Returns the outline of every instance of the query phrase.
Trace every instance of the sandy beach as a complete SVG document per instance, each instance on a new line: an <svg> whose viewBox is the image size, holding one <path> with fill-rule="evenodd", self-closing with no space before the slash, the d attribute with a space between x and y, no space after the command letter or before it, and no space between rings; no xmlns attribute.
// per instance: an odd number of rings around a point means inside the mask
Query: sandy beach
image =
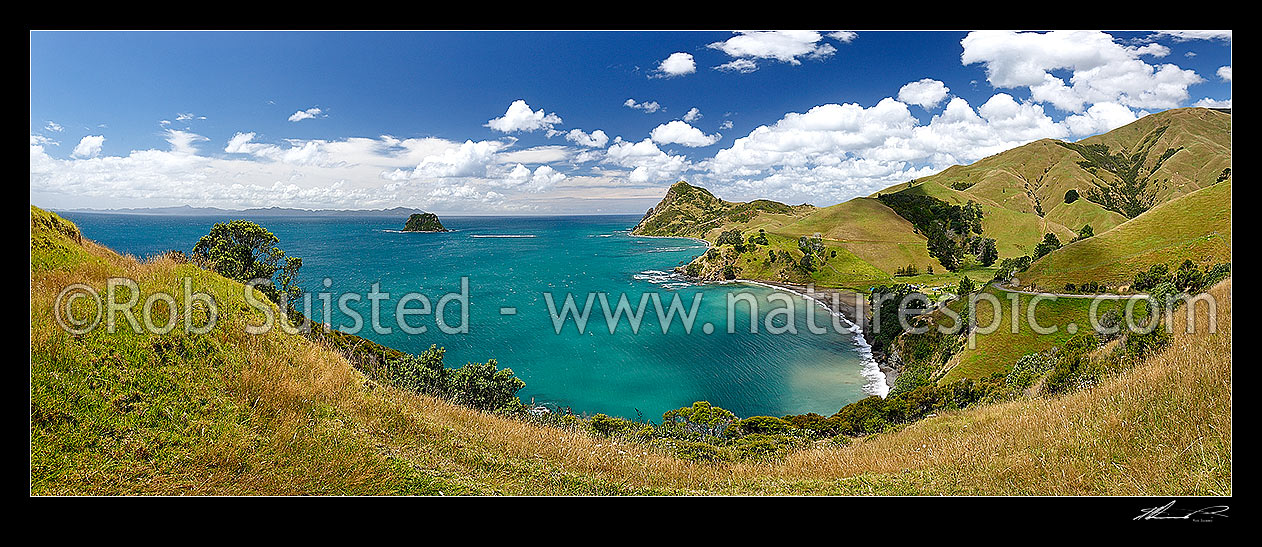
<svg viewBox="0 0 1262 547"><path fill-rule="evenodd" d="M865 296L853 291L842 289L814 287L810 293L807 286L798 284L767 281L757 281L761 283L783 289L812 298L834 313L838 313L852 323L860 326L863 330L863 338L870 347L872 340L870 329L865 328L871 313L870 306ZM889 388L893 388L897 375L897 371L878 360L874 359L881 372L885 377L885 383Z"/></svg>

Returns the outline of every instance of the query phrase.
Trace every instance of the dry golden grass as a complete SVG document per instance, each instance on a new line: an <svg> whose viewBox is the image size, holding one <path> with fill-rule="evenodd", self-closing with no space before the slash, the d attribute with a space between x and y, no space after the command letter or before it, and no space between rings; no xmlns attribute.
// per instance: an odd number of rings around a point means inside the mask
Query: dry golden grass
<svg viewBox="0 0 1262 547"><path fill-rule="evenodd" d="M1027 399L952 413L920 422L897 432L876 436L848 448L821 448L793 453L781 464L696 465L662 455L617 456L615 451L645 452L635 445L611 447L585 435L567 435L509 420L503 420L420 399L412 403L427 406L423 416L488 447L498 445L507 458L541 458L568 472L605 477L608 482L651 489L732 493L863 492L867 484L873 493L922 493L1076 495L1231 494L1231 379L1230 280L1210 291L1219 303L1217 334L1184 334L1185 315L1176 313L1174 341L1169 348L1094 388L1059 397ZM1208 325L1205 309L1201 307L1196 325Z"/></svg>
<svg viewBox="0 0 1262 547"><path fill-rule="evenodd" d="M648 446L487 414L369 381L336 352L308 340L274 331L261 337L244 333L243 326L260 318L242 305L241 285L167 258L142 262L87 243L88 252L103 260L86 262L69 271L32 271L31 374L56 385L61 357L75 351L106 353L134 346L143 349L155 339L124 335L92 339L75 338L57 329L51 318L52 300L63 285L79 281L100 288L110 276L128 276L140 282L143 293L179 289L179 278L193 276L197 289L212 293L221 305L221 326L207 336L215 350L174 370L180 397L204 400L203 413L187 419L186 444L154 443L139 430L126 430L118 447L102 445L57 452L57 440L39 436L32 424L32 493L53 494L590 494L1231 494L1231 382L1230 280L1211 290L1219 304L1218 334L1186 334L1176 327L1172 347L1093 389L1050 399L1037 398L949 413L842 447L823 446L790 454L781 462L709 464L687 462ZM109 408L81 419L112 420ZM33 413L46 403L32 390ZM150 366L125 358L122 369Z"/></svg>

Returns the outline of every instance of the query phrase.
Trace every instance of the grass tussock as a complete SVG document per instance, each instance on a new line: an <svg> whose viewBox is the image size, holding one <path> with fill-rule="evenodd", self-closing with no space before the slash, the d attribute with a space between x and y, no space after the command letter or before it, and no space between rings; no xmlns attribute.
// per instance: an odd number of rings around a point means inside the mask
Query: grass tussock
<svg viewBox="0 0 1262 547"><path fill-rule="evenodd" d="M245 305L241 285L172 258L138 260L36 225L33 219L31 289L31 493L35 494L1017 494L1231 494L1231 383L1230 280L1210 290L1218 302L1218 334L1187 334L1177 327L1171 347L1094 388L1054 398L1036 398L948 413L841 447L820 445L765 462L692 463L642 443L592 435L582 428L548 427L477 411L370 381L333 348L275 330L263 336L245 334L244 325L261 323L263 315ZM84 283L102 291L111 275L137 279L143 298L156 291L180 292L184 277L218 301L219 326L205 335L135 333L127 328L73 335L59 329L51 317L56 292L69 283ZM53 266L36 260L42 236L78 255ZM204 319L208 310L193 307L194 320Z"/></svg>

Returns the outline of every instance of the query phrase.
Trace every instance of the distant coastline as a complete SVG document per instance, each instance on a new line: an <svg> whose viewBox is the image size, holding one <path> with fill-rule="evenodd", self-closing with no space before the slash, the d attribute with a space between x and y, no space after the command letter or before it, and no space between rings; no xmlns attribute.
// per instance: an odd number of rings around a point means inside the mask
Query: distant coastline
<svg viewBox="0 0 1262 547"><path fill-rule="evenodd" d="M186 205L174 207L141 208L99 209L88 208L80 209L49 209L58 212L106 214L124 214L166 216L227 216L236 215L257 217L302 216L329 216L333 217L352 216L408 217L412 214L424 213L424 210L400 207L385 209L352 210L348 209L324 209L320 210L276 207L264 208L253 208L238 210L209 207L194 207Z"/></svg>
<svg viewBox="0 0 1262 547"><path fill-rule="evenodd" d="M276 207L239 209L226 209L215 207L195 207L184 206L146 208L119 208L115 209L40 207L46 210L58 213L162 216L238 216L259 218L307 216L312 217L407 217L412 214L428 212L421 209L401 207L386 209L309 209ZM631 212L615 213L551 213L529 214L479 213L441 213L443 217L461 218L466 217L521 217L536 218L559 217L631 217L639 215Z"/></svg>

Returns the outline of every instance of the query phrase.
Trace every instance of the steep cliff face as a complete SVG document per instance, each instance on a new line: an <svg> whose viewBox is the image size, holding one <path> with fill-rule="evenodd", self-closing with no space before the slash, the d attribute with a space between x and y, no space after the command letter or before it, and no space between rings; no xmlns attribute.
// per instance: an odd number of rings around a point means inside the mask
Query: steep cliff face
<svg viewBox="0 0 1262 547"><path fill-rule="evenodd" d="M449 232L442 224L436 215L432 213L420 213L411 215L407 221L403 231L416 232Z"/></svg>

